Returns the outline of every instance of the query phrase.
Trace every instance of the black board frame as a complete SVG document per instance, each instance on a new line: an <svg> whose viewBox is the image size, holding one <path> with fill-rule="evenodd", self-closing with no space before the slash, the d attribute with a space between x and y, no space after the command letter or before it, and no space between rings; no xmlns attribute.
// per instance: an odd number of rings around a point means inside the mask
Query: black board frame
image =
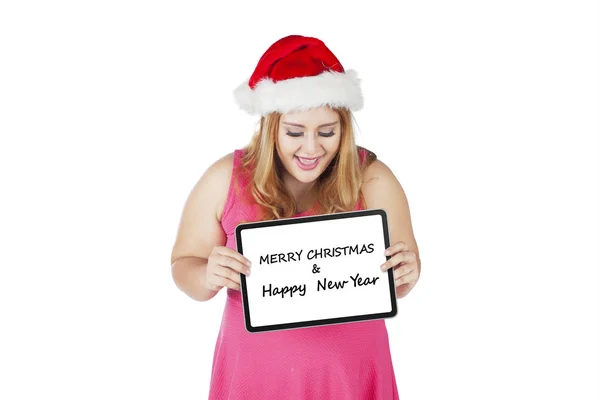
<svg viewBox="0 0 600 400"><path fill-rule="evenodd" d="M241 289L244 317L246 330L251 333L311 327L318 326L362 321L378 319L391 318L397 315L397 301L395 291L395 285L392 267L387 272L391 303L391 311L387 312L372 314L341 317L308 321L268 325L257 327L251 326L250 312L247 291L246 275L240 273ZM238 253L243 254L243 245L241 235L243 230L283 225L332 220L347 218L357 218L367 216L377 215L381 216L384 240L386 250L390 245L389 232L386 212L382 209L369 209L329 214L315 215L282 219L265 221L250 222L238 224L235 229L237 248ZM391 257L385 256L388 261Z"/></svg>

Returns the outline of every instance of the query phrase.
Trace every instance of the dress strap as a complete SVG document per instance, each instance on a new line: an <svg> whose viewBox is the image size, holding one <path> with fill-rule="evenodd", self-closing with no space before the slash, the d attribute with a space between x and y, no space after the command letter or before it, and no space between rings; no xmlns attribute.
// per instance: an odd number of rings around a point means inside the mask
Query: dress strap
<svg viewBox="0 0 600 400"><path fill-rule="evenodd" d="M240 162L243 150L235 149L233 155L233 166L230 181L227 197L225 202L223 211L221 217L221 223L225 220L233 207L237 193L236 194L237 179Z"/></svg>

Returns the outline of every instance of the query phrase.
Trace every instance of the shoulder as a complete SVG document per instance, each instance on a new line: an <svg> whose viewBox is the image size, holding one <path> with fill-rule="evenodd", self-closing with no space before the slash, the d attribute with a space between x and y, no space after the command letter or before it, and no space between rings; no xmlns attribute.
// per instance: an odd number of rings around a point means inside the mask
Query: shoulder
<svg viewBox="0 0 600 400"><path fill-rule="evenodd" d="M393 173L390 167L380 159L375 159L365 168L365 178L370 177L368 178L373 178L380 177L383 179L389 179L393 177Z"/></svg>
<svg viewBox="0 0 600 400"><path fill-rule="evenodd" d="M370 162L364 171L362 189L366 201L369 208L386 208L395 204L399 204L405 201L405 194L401 184L389 166L381 160L376 158Z"/></svg>
<svg viewBox="0 0 600 400"><path fill-rule="evenodd" d="M214 184L218 185L223 186L223 180L229 181L232 175L233 171L235 152L231 152L223 156L212 163L206 170L201 177L200 180L206 184Z"/></svg>
<svg viewBox="0 0 600 400"><path fill-rule="evenodd" d="M194 188L195 198L200 202L204 203L203 206L208 206L214 210L214 214L219 221L227 199L230 183L233 173L233 169L237 150L221 157L214 161L206 170L199 179Z"/></svg>

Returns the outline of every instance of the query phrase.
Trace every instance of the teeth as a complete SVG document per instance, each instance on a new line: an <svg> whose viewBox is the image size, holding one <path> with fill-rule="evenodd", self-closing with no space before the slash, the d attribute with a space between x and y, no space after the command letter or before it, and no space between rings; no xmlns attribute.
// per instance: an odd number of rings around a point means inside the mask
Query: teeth
<svg viewBox="0 0 600 400"><path fill-rule="evenodd" d="M308 165L314 164L317 160L317 159L312 160L308 160L298 157L301 162L302 163Z"/></svg>

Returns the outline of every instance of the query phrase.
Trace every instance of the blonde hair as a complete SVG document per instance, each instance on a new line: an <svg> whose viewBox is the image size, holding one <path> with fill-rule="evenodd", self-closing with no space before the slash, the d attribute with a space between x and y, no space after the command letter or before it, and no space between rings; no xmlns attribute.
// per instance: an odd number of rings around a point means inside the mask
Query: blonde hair
<svg viewBox="0 0 600 400"><path fill-rule="evenodd" d="M259 220L271 220L291 217L298 213L296 203L284 184L281 175L282 165L277 153L275 145L282 113L274 112L260 118L259 127L246 147L240 164L241 170L251 174L247 177L251 183L247 189L256 202L259 208ZM328 214L354 210L357 200L366 208L365 200L361 190L362 181L365 169L378 157L369 150L365 161L361 166L359 152L363 148L355 144L355 137L352 122L352 112L344 108L332 108L340 116L341 134L339 150L327 168L319 177L317 181L318 198L316 206L316 214Z"/></svg>

